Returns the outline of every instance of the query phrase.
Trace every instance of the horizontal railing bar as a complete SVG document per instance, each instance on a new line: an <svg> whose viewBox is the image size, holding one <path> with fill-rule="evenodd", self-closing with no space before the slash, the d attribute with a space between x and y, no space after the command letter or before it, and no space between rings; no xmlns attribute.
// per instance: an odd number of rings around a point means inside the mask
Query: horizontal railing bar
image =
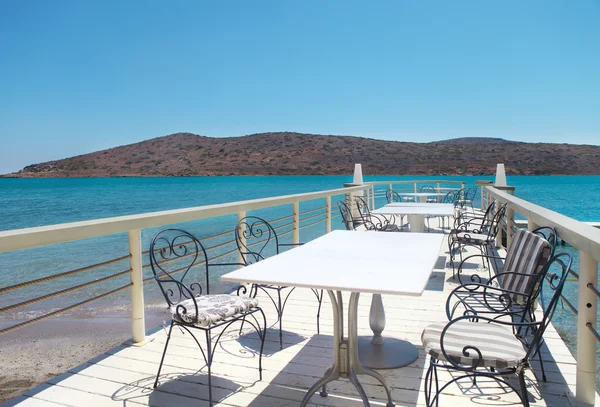
<svg viewBox="0 0 600 407"><path fill-rule="evenodd" d="M299 201L313 200L335 195L340 195L366 189L368 185L360 185L351 187L307 193L218 204L196 207L139 214L92 220L4 231L0 231L0 252L5 252L95 237L127 232L131 230L143 229L232 214L242 211L247 211L289 204Z"/></svg>
<svg viewBox="0 0 600 407"><path fill-rule="evenodd" d="M303 229L317 224L322 223L326 221L326 219L323 219L306 225L301 226L300 229Z"/></svg>
<svg viewBox="0 0 600 407"><path fill-rule="evenodd" d="M78 307L92 302L103 298L116 293L130 287L132 283L127 284L118 288L89 299L80 302L70 306L33 319L28 321L11 326L0 330L0 335L14 330L23 327L27 326L40 321L60 314L69 311Z"/></svg>
<svg viewBox="0 0 600 407"><path fill-rule="evenodd" d="M592 323L588 322L587 324L586 322L586 327L590 330L593 335L595 336L596 340L600 342L600 335L596 329L594 328Z"/></svg>
<svg viewBox="0 0 600 407"><path fill-rule="evenodd" d="M326 210L327 206L323 206L318 208L306 211L302 211L301 210L300 215L302 215L318 211Z"/></svg>
<svg viewBox="0 0 600 407"><path fill-rule="evenodd" d="M589 289L598 297L600 298L600 291L591 283L589 283L585 286Z"/></svg>
<svg viewBox="0 0 600 407"><path fill-rule="evenodd" d="M283 220L292 218L295 215L293 214L290 215L278 218L271 220L268 221L271 223L273 223L278 222Z"/></svg>
<svg viewBox="0 0 600 407"><path fill-rule="evenodd" d="M465 184L465 181L440 180L439 180L411 180L407 181L374 181L364 182L364 184L373 185L382 185L387 184L400 185L415 184L413 183L420 184L425 184L436 183L452 185L461 185Z"/></svg>
<svg viewBox="0 0 600 407"><path fill-rule="evenodd" d="M236 242L236 239L232 239L227 241L213 246L207 247L205 249L207 252L227 245L232 243Z"/></svg>
<svg viewBox="0 0 600 407"><path fill-rule="evenodd" d="M566 297L563 297L565 296L561 294L560 297L563 301L563 302L567 304L568 308L576 315L578 315L578 310L571 304L569 300L566 299Z"/></svg>
<svg viewBox="0 0 600 407"><path fill-rule="evenodd" d="M0 313L7 312L21 307L29 305L49 299L70 292L83 288L107 281L121 276L129 273L133 270L128 269L121 272L105 277L95 280L84 283L52 293L39 297L28 300L15 304L0 308Z"/></svg>
<svg viewBox="0 0 600 407"><path fill-rule="evenodd" d="M16 284L11 286L0 288L0 294L14 290L20 288L54 280L59 278L68 276L100 267L113 264L122 261L131 257L131 255L127 255L118 258L106 261L92 265L69 271L45 277Z"/></svg>
<svg viewBox="0 0 600 407"><path fill-rule="evenodd" d="M300 222L302 222L313 219L319 217L326 216L326 213L319 213L319 214L309 217L301 219L300 218Z"/></svg>
<svg viewBox="0 0 600 407"><path fill-rule="evenodd" d="M579 278L579 274L576 272L571 268L568 269L569 273L575 276L578 281Z"/></svg>
<svg viewBox="0 0 600 407"><path fill-rule="evenodd" d="M596 261L600 261L600 230L589 225L559 213L527 201L495 188L492 186L486 186L485 189L498 200L504 203L508 203L513 210L537 225L541 225L553 227L557 230L559 239L569 242L570 245L582 251L589 253Z"/></svg>

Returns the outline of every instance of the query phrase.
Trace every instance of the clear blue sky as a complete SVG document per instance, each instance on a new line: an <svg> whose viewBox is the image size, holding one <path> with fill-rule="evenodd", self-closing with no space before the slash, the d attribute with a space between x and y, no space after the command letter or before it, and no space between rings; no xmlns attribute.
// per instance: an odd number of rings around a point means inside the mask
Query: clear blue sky
<svg viewBox="0 0 600 407"><path fill-rule="evenodd" d="M319 1L53 1L4 0L0 2L0 173L15 171L29 164L90 152L183 131L218 137L235 136L267 131L291 131L362 136L403 141L428 141L465 136L489 136L525 141L600 144L600 4L599 0L557 1L391 1L387 2Z"/></svg>

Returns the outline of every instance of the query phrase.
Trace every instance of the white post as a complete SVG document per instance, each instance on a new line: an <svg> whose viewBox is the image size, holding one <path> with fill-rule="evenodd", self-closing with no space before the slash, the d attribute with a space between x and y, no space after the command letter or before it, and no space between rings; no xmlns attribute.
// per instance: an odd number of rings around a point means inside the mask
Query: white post
<svg viewBox="0 0 600 407"><path fill-rule="evenodd" d="M326 199L326 233L332 232L331 231L331 196L327 196Z"/></svg>
<svg viewBox="0 0 600 407"><path fill-rule="evenodd" d="M507 186L506 181L505 169L504 164L497 164L497 166L494 185L497 186Z"/></svg>
<svg viewBox="0 0 600 407"><path fill-rule="evenodd" d="M239 211L238 214L238 223L236 227L238 228L239 238L240 243L242 246L246 244L246 240L244 235L239 225L239 223L242 219L246 217L246 211ZM238 250L238 263L240 263L239 269L240 268L244 267L243 264L245 264L245 260L241 252L241 251Z"/></svg>
<svg viewBox="0 0 600 407"><path fill-rule="evenodd" d="M513 229L515 225L514 220L514 210L510 204L507 208L506 214L507 222L507 237L506 246L507 250L510 247L514 233Z"/></svg>
<svg viewBox="0 0 600 407"><path fill-rule="evenodd" d="M293 203L293 244L299 244L300 242L300 220L299 201L297 201Z"/></svg>
<svg viewBox="0 0 600 407"><path fill-rule="evenodd" d="M375 206L375 193L374 184L372 184L371 187L371 195L372 193L371 200L371 208L372 210L376 209Z"/></svg>
<svg viewBox="0 0 600 407"><path fill-rule="evenodd" d="M578 312L577 351L576 398L577 405L594 405L595 401L596 371L596 338L586 325L590 323L594 329L597 325L597 304L598 298L588 285L597 288L598 282L598 262L587 252L580 250L579 281Z"/></svg>
<svg viewBox="0 0 600 407"><path fill-rule="evenodd" d="M130 291L132 319L132 339L134 344L142 344L145 340L145 328L144 305L142 262L141 229L135 229L128 232L129 247L130 255L130 266L131 270L130 275L131 287Z"/></svg>
<svg viewBox="0 0 600 407"><path fill-rule="evenodd" d="M361 192L353 192L349 193L349 201L350 199L349 206L353 219L360 219L360 214L358 210L357 206L355 202L355 196L359 194L364 196L365 192L364 190ZM362 168L361 164L355 164L353 178L353 185L359 185L363 184Z"/></svg>
<svg viewBox="0 0 600 407"><path fill-rule="evenodd" d="M530 219L528 219L527 223L529 232L530 231L532 231L538 228L540 226L538 225Z"/></svg>
<svg viewBox="0 0 600 407"><path fill-rule="evenodd" d="M414 193L415 193L419 192L417 190L417 183L415 182L413 182ZM416 199L415 200L416 202Z"/></svg>

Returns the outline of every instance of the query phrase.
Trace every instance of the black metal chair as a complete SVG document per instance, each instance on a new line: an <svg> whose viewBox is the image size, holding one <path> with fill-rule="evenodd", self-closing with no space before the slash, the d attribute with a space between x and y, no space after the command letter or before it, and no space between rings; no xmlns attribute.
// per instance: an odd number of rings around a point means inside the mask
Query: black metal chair
<svg viewBox="0 0 600 407"><path fill-rule="evenodd" d="M477 194L477 187L472 187L462 191L464 195L461 199L460 197L457 202L460 207L463 208L466 206L470 206L473 213L474 211L473 203Z"/></svg>
<svg viewBox="0 0 600 407"><path fill-rule="evenodd" d="M430 193L434 194L438 191L432 186L426 185L427 186L422 186L420 190L421 193ZM437 195L427 196L426 202L431 203L437 203L438 201Z"/></svg>
<svg viewBox="0 0 600 407"><path fill-rule="evenodd" d="M500 384L507 386L516 392L524 406L529 407L529 401L525 383L524 370L530 367L530 361L539 350L543 339L543 334L550 323L561 295L572 261L570 254L563 253L555 256L544 266L543 270L532 278L529 298L537 298L543 289L552 294L549 301L542 301L541 309L543 316L539 321L516 318L480 315L473 311L447 322L435 323L426 327L422 334L422 340L425 350L430 356L430 363L425 378L425 393L426 405L430 407L439 405L439 395L451 384L467 378L475 388L480 377L491 379ZM440 387L438 380L438 368L458 373L452 375L452 379ZM519 390L509 382L505 378L515 375L519 382Z"/></svg>
<svg viewBox="0 0 600 407"><path fill-rule="evenodd" d="M390 232L396 232L400 230L399 226L396 225L394 216L392 215L385 216L371 213L367 203L363 197L357 196L355 199L357 210L363 223L367 230Z"/></svg>
<svg viewBox="0 0 600 407"><path fill-rule="evenodd" d="M390 189L389 188L386 192L386 198L388 202L388 203L397 202L415 202L415 197L413 196L402 196L397 193L397 192Z"/></svg>
<svg viewBox="0 0 600 407"><path fill-rule="evenodd" d="M155 389L158 384L161 370L174 326L178 326L191 335L200 349L207 366L208 374L209 402L212 407L212 393L211 370L214 352L223 334L232 323L246 321L255 329L261 341L259 356L259 379L262 380L262 354L266 332L266 318L256 299L244 296L237 296L226 294L210 294L210 283L209 270L214 266L223 266L223 264L210 264L204 247L191 233L177 229L166 229L156 234L150 245L149 256L152 272L168 305L172 317L154 385ZM194 334L194 330L204 332L206 345L204 349ZM215 328L219 328L214 343L211 333ZM262 330L256 312L262 315Z"/></svg>
<svg viewBox="0 0 600 407"><path fill-rule="evenodd" d="M465 230L458 229L449 233L449 252L453 270L453 279L455 276L455 267L454 265L455 251L458 250L461 262L463 261L462 252L464 247L469 246L478 248L482 254L489 255L492 247L495 243L496 236L500 230L501 224L505 214L507 203L501 205L491 218L490 224L482 230ZM489 216L492 216L491 210ZM489 262L487 267L490 267Z"/></svg>
<svg viewBox="0 0 600 407"><path fill-rule="evenodd" d="M534 293L532 284L537 280L537 275L544 267L549 259L553 257L557 241L557 235L555 229L551 227L540 227L531 232L521 229L516 232L511 244L504 259L498 256L485 256L487 261L492 260L499 270L492 277L492 269L489 270L490 279L485 282L478 274L471 274L468 284L461 280L462 271L465 263L475 258L483 259L484 255L472 255L465 258L458 268L457 274L461 285L455 288L448 297L446 304L446 315L450 321L458 314L466 315L475 313L479 315L492 317L507 316L521 320L534 320L534 304L537 298L532 296ZM538 351L539 360L543 381L547 381L542 358ZM498 265L497 260L504 260L502 266Z"/></svg>
<svg viewBox="0 0 600 407"><path fill-rule="evenodd" d="M350 209L347 204L343 201L338 201L338 208L340 212L342 221L347 231L348 230L354 230L362 224L360 221L356 221L353 217Z"/></svg>
<svg viewBox="0 0 600 407"><path fill-rule="evenodd" d="M246 266L255 263L273 255L279 254L282 247L302 245L304 243L292 244L281 243L275 229L265 220L261 218L253 216L247 216L239 221L235 231L236 244ZM285 306L290 295L296 287L281 286L268 284L252 284L248 296L255 299L259 289L267 295L275 307L278 317L279 329L280 349L283 349L282 318ZM323 290L311 289L318 301L317 320L317 333L320 333L320 313L323 295ZM238 293L246 293L246 287L242 286L238 289ZM282 301L282 291L289 290ZM271 294L272 290L276 292L276 300Z"/></svg>

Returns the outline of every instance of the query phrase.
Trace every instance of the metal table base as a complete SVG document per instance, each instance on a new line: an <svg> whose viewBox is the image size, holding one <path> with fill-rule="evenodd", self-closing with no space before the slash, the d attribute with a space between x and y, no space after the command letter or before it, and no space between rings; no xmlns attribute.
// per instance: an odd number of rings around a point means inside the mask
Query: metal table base
<svg viewBox="0 0 600 407"><path fill-rule="evenodd" d="M375 371L362 365L359 360L358 351L357 320L358 301L360 293L355 292L351 293L348 309L348 337L344 339L343 314L343 302L341 290L335 292L328 290L332 305L334 318L334 351L333 364L326 369L324 376L313 385L304 397L300 405L301 407L305 407L319 388L322 388L321 396L327 396L326 388L326 384L340 378L348 378L351 383L355 386L365 406L370 407L370 402L364 390L357 377L360 374L365 374L373 377L381 383L385 389L387 394L388 400L386 407L394 407L390 388L382 375Z"/></svg>

